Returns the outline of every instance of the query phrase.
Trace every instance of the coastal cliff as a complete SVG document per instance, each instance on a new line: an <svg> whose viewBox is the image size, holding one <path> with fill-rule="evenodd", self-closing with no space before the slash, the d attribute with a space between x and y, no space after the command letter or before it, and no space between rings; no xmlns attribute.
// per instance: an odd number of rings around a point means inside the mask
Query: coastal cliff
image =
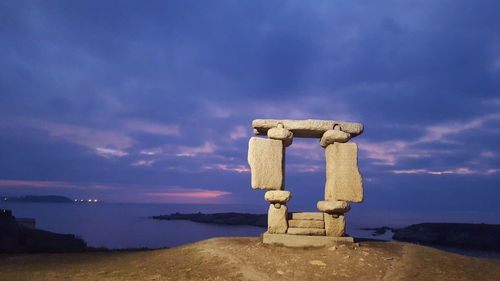
<svg viewBox="0 0 500 281"><path fill-rule="evenodd" d="M0 253L29 253L52 252L76 252L86 250L87 246L85 242L71 234L60 234L42 230L26 228L16 222L15 218L11 215L10 211L4 210L0 210Z"/></svg>

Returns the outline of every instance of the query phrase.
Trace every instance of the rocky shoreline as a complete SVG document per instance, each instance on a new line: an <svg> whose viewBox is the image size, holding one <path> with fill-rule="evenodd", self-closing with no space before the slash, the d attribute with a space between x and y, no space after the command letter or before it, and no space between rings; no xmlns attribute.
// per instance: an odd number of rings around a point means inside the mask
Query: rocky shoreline
<svg viewBox="0 0 500 281"><path fill-rule="evenodd" d="M393 239L398 241L411 242L437 246L449 246L470 249L476 249L494 251L500 251L500 225L488 224L449 223L422 223L408 226L401 229L393 229Z"/></svg>
<svg viewBox="0 0 500 281"><path fill-rule="evenodd" d="M446 223L422 223L411 225L400 229L385 226L376 228L362 228L362 230L373 231L373 236L384 235L388 230L393 233L392 238L397 241L410 242L435 246L448 246L466 249L474 249L494 251L500 251L500 225L486 224ZM267 214L227 213L223 213L205 214L200 212L198 213L176 213L150 217L154 219L165 220L187 220L195 222L228 225L246 225L262 227L267 227Z"/></svg>

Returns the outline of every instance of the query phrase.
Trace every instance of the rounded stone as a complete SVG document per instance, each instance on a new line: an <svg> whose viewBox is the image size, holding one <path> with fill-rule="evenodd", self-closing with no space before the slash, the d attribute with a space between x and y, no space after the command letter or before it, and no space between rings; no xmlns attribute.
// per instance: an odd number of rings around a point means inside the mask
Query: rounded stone
<svg viewBox="0 0 500 281"><path fill-rule="evenodd" d="M270 139L282 140L284 145L284 146L288 146L292 144L293 140L293 133L289 130L282 127L284 126L280 126L278 127L272 128L268 130L267 135Z"/></svg>
<svg viewBox="0 0 500 281"><path fill-rule="evenodd" d="M265 193L265 200L274 204L275 203L284 203L288 202L291 198L291 192L289 191L269 191Z"/></svg>
<svg viewBox="0 0 500 281"><path fill-rule="evenodd" d="M329 130L325 132L320 140L320 144L322 147L326 147L331 144L335 142L343 143L348 141L351 137L351 135L336 128L338 128L337 126L335 129Z"/></svg>
<svg viewBox="0 0 500 281"><path fill-rule="evenodd" d="M317 206L318 210L328 213L341 214L347 212L351 209L350 205L347 202L343 201L318 201Z"/></svg>

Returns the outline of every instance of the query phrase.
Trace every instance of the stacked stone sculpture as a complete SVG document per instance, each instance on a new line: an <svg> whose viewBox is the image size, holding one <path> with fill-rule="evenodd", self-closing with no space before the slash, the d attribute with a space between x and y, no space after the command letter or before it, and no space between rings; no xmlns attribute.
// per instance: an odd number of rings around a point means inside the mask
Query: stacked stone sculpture
<svg viewBox="0 0 500 281"><path fill-rule="evenodd" d="M264 199L270 203L268 213L268 230L263 236L263 242L270 244L282 244L286 246L322 246L342 242L353 242L353 238L345 235L345 214L351 208L348 202L358 203L363 201L363 185L362 178L357 165L357 144L347 141L363 132L363 125L359 123L342 122L327 120L289 120L257 119L252 122L255 135L267 135L268 138L251 137L249 141L248 160L251 170L251 185L253 189L270 190L265 193ZM326 167L325 200L317 203L318 212L289 213L286 203L291 199L291 193L284 190L285 168L285 147L291 146L294 137L313 138L319 138L321 147L325 148Z"/></svg>

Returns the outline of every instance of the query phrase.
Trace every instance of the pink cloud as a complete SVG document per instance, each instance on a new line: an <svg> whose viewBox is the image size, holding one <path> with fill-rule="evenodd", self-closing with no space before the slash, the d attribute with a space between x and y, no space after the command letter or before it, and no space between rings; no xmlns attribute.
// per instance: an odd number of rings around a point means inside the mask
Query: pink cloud
<svg viewBox="0 0 500 281"><path fill-rule="evenodd" d="M103 130L71 125L43 122L36 122L35 125L40 129L47 131L52 137L56 137L64 139L70 142L94 149L99 147L119 149L125 149L131 147L134 143L133 139L123 133L110 130Z"/></svg>
<svg viewBox="0 0 500 281"><path fill-rule="evenodd" d="M153 149L145 149L140 151L140 154L147 155L155 155L160 154L164 151L163 150L162 148L157 148Z"/></svg>
<svg viewBox="0 0 500 281"><path fill-rule="evenodd" d="M472 129L477 129L482 127L486 122L494 120L500 120L500 113L486 115L466 121L449 123L444 124L440 124L426 128L426 133L421 138L416 141L416 143L441 142L453 142L453 139L447 138L451 135L453 135Z"/></svg>
<svg viewBox="0 0 500 281"><path fill-rule="evenodd" d="M305 159L325 161L324 150L319 144L319 141L315 139L315 140L311 141L307 141L307 142L299 140L300 141L294 140L293 144L287 148L286 153L292 155Z"/></svg>
<svg viewBox="0 0 500 281"><path fill-rule="evenodd" d="M286 166L290 171L297 172L305 173L312 172L312 173L316 172L325 171L325 167L321 165L301 164L290 164Z"/></svg>
<svg viewBox="0 0 500 281"><path fill-rule="evenodd" d="M150 166L152 165L157 161L153 160L139 160L131 164L133 166Z"/></svg>
<svg viewBox="0 0 500 281"><path fill-rule="evenodd" d="M365 151L367 155L366 158L377 160L374 164L392 166L396 165L398 158L410 154L414 156L419 155L414 153L408 148L409 143L402 141L380 142L368 142L360 141L359 144L359 149Z"/></svg>
<svg viewBox="0 0 500 281"><path fill-rule="evenodd" d="M454 135L458 134L471 129L483 128L486 122L496 120L500 120L500 112L493 114L489 114L465 121L433 125L422 129L424 133L422 136L412 141L397 140L380 142L367 142L362 139L358 140L359 145L359 149L365 152L367 158L377 160L374 164L392 166L396 165L399 159L404 158L418 158L431 157L437 154L446 154L451 152L446 150L420 149L417 145L425 143L448 142L455 142ZM495 157L495 153L489 152L485 152L481 156L491 158ZM411 172L416 170L407 170Z"/></svg>
<svg viewBox="0 0 500 281"><path fill-rule="evenodd" d="M155 193L145 193L145 195L150 196L174 197L189 198L214 198L219 197L225 195L231 194L230 192L216 191L200 191L196 192L179 192L175 193L171 192Z"/></svg>
<svg viewBox="0 0 500 281"><path fill-rule="evenodd" d="M419 174L440 175L446 175L450 174L459 175L489 175L493 174L500 173L500 169L477 170L475 170L468 168L458 168L456 169L445 170L437 171L439 170L418 169L396 170L395 170L390 171L395 174Z"/></svg>
<svg viewBox="0 0 500 281"><path fill-rule="evenodd" d="M97 154L104 157L108 158L115 157L121 157L126 156L129 154L126 152L121 150L115 149L106 148L102 147L99 147L95 149Z"/></svg>
<svg viewBox="0 0 500 281"><path fill-rule="evenodd" d="M142 200L149 201L169 203L224 203L228 200L227 196L233 193L230 192L217 190L211 190L196 188L171 187L161 192L146 193L142 194L145 198Z"/></svg>
<svg viewBox="0 0 500 281"><path fill-rule="evenodd" d="M236 126L233 130L229 135L230 139L233 140L245 138L247 138L249 134L248 135L248 130L246 127L242 126Z"/></svg>
<svg viewBox="0 0 500 281"><path fill-rule="evenodd" d="M196 147L184 146L180 146L178 147L178 151L176 154L176 156L192 157L197 155L200 154L208 154L213 153L216 149L216 145L211 142L206 142L201 146Z"/></svg>
<svg viewBox="0 0 500 281"><path fill-rule="evenodd" d="M215 164L213 165L207 165L202 167L202 169L207 170L213 170L230 171L240 173L246 173L250 172L250 168L248 166L244 165L237 165L219 164Z"/></svg>
<svg viewBox="0 0 500 281"><path fill-rule="evenodd" d="M127 129L131 131L136 131L148 133L152 134L165 135L178 135L180 134L178 125L169 125L151 122L142 121L136 120L132 120L124 123L123 126Z"/></svg>

